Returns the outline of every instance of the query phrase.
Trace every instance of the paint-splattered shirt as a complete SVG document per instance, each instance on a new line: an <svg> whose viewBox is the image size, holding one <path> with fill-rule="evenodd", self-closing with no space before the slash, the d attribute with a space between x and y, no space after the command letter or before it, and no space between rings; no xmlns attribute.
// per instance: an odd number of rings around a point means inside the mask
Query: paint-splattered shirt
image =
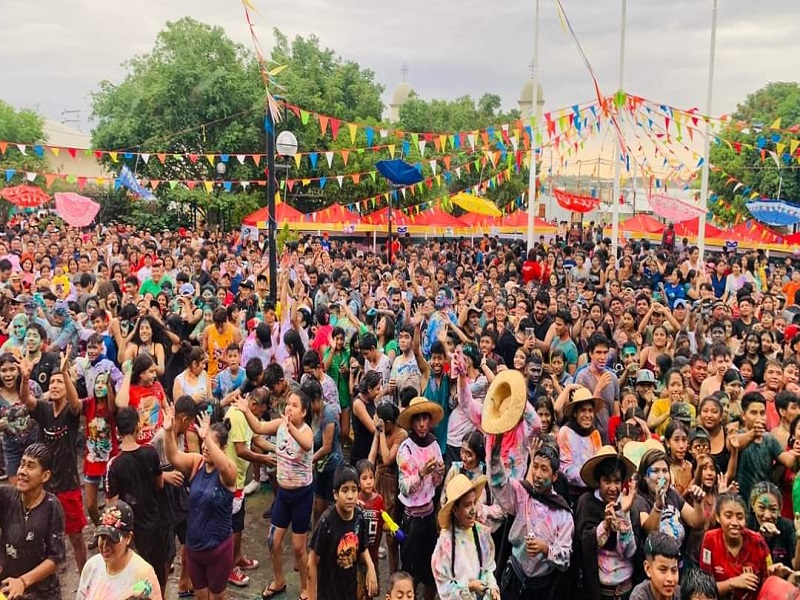
<svg viewBox="0 0 800 600"><path fill-rule="evenodd" d="M580 475L580 471L584 464L597 453L602 446L602 440L599 432L595 429L589 436L582 436L568 426L562 426L557 435L557 439L560 455L560 472L565 478L569 486L577 488L585 488L586 486Z"/></svg>
<svg viewBox="0 0 800 600"><path fill-rule="evenodd" d="M161 600L162 596L159 584L152 566L137 554L130 550L132 556L129 562L122 571L112 576L108 574L102 556L98 554L90 558L82 571L77 593L76 600L106 600L112 598L147 598L151 600Z"/></svg>
<svg viewBox="0 0 800 600"><path fill-rule="evenodd" d="M436 489L442 482L444 473L435 469L431 474L423 476L422 471L425 465L429 460L434 459L443 463L440 447L435 441L424 447L420 446L410 437L402 442L397 453L399 497L403 505L412 513L420 512L417 516L425 516L433 510L433 501Z"/></svg>
<svg viewBox="0 0 800 600"><path fill-rule="evenodd" d="M490 589L499 590L494 574L495 568L495 550L490 530L480 524L476 524L477 541L472 529L467 530L456 527L454 532L449 529L444 529L440 533L432 559L432 570L440 600L459 600L475 597L468 589L469 580L479 580ZM480 546L480 561L477 550Z"/></svg>

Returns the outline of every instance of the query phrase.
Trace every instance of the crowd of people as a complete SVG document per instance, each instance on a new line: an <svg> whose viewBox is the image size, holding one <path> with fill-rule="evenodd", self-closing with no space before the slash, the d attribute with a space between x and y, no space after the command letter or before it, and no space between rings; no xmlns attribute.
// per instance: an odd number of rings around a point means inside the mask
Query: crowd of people
<svg viewBox="0 0 800 600"><path fill-rule="evenodd" d="M248 573L269 559L273 574L261 597L279 597L296 576L301 600L369 598L483 599L586 598L607 600L753 598L776 577L793 586L800 564L800 479L800 266L789 259L770 260L762 251L707 253L671 238L661 245L629 239L613 257L610 242L595 228L534 244L488 237L442 241L396 240L390 252L348 239L309 236L281 247L272 298L264 241L235 233L139 230L124 225L101 225L89 231L38 224L35 217L21 217L0 236L0 424L6 485L0 485L1 589L7 598L62 598L58 576L69 541L80 576L78 600L165 598L168 574L176 563L179 597L223 599L228 585L249 586ZM274 496L261 530L245 524L246 496L266 484ZM266 539L264 556L245 556L242 537ZM386 561L391 578L380 581L380 561ZM283 545L290 546L292 565L284 565Z"/></svg>

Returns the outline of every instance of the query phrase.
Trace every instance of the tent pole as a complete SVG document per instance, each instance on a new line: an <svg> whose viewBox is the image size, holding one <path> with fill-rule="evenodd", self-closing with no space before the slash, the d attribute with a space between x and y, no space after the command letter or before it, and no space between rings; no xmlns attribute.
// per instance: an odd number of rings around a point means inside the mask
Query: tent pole
<svg viewBox="0 0 800 600"><path fill-rule="evenodd" d="M701 206L703 211L699 218L698 227L698 247L700 255L700 262L704 263L706 215L707 211L710 161L710 123L708 117L711 113L712 107L715 61L715 52L717 21L717 10L718 0L712 0L712 20L707 88L705 128L704 135L704 159L701 182Z"/></svg>
<svg viewBox="0 0 800 600"><path fill-rule="evenodd" d="M540 21L539 0L534 0L534 54L532 64L531 120L532 124L531 131L531 154L529 172L529 192L527 222L527 248L528 252L534 248L534 221L536 206L536 180L537 176L536 157L538 146L538 135L540 115L538 83L539 21Z"/></svg>
<svg viewBox="0 0 800 600"><path fill-rule="evenodd" d="M616 136L614 168L614 182L611 202L612 214L612 245L611 258L612 262L616 267L618 257L619 231L619 213L621 157L623 150L622 146L621 133L618 131ZM622 93L624 82L624 69L626 26L626 16L627 0L622 0L620 39L619 72L619 80L618 91Z"/></svg>

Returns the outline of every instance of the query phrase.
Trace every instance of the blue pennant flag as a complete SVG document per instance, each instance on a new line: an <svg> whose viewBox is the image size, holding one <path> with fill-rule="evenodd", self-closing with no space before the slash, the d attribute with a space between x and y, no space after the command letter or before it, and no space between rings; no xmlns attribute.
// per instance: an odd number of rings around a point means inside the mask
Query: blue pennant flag
<svg viewBox="0 0 800 600"><path fill-rule="evenodd" d="M150 201L157 201L156 197L139 183L127 165L124 165L121 170L117 179L115 182L115 189L117 189L120 185L125 187L145 200Z"/></svg>

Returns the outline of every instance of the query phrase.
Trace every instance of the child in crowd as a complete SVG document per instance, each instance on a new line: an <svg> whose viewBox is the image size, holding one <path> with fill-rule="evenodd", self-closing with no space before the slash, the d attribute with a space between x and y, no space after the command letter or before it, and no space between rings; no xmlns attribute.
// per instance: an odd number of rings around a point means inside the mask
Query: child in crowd
<svg viewBox="0 0 800 600"><path fill-rule="evenodd" d="M389 587L384 600L414 600L414 580L411 575L404 571L397 571L391 574L388 583Z"/></svg>
<svg viewBox="0 0 800 600"><path fill-rule="evenodd" d="M349 465L340 465L334 475L334 490L335 504L327 509L318 522L311 541L308 559L308 600L351 600L357 597L357 576L356 561L361 560L366 568L366 585L368 596L377 595L377 574L368 549L368 526L363 512L357 505L359 490L359 477L356 469Z"/></svg>
<svg viewBox="0 0 800 600"><path fill-rule="evenodd" d="M644 567L647 579L635 586L628 600L680 600L679 579L679 568L678 561L680 548L677 539L661 531L654 531L649 534L644 545L645 562Z"/></svg>
<svg viewBox="0 0 800 600"><path fill-rule="evenodd" d="M369 460L361 459L355 466L359 479L359 491L358 503L362 510L367 527L368 535L368 548L374 566L378 564L382 529L382 520L381 513L384 509L384 498L375 491L375 467ZM366 584L366 570L361 566L358 573L358 599L368 599Z"/></svg>

